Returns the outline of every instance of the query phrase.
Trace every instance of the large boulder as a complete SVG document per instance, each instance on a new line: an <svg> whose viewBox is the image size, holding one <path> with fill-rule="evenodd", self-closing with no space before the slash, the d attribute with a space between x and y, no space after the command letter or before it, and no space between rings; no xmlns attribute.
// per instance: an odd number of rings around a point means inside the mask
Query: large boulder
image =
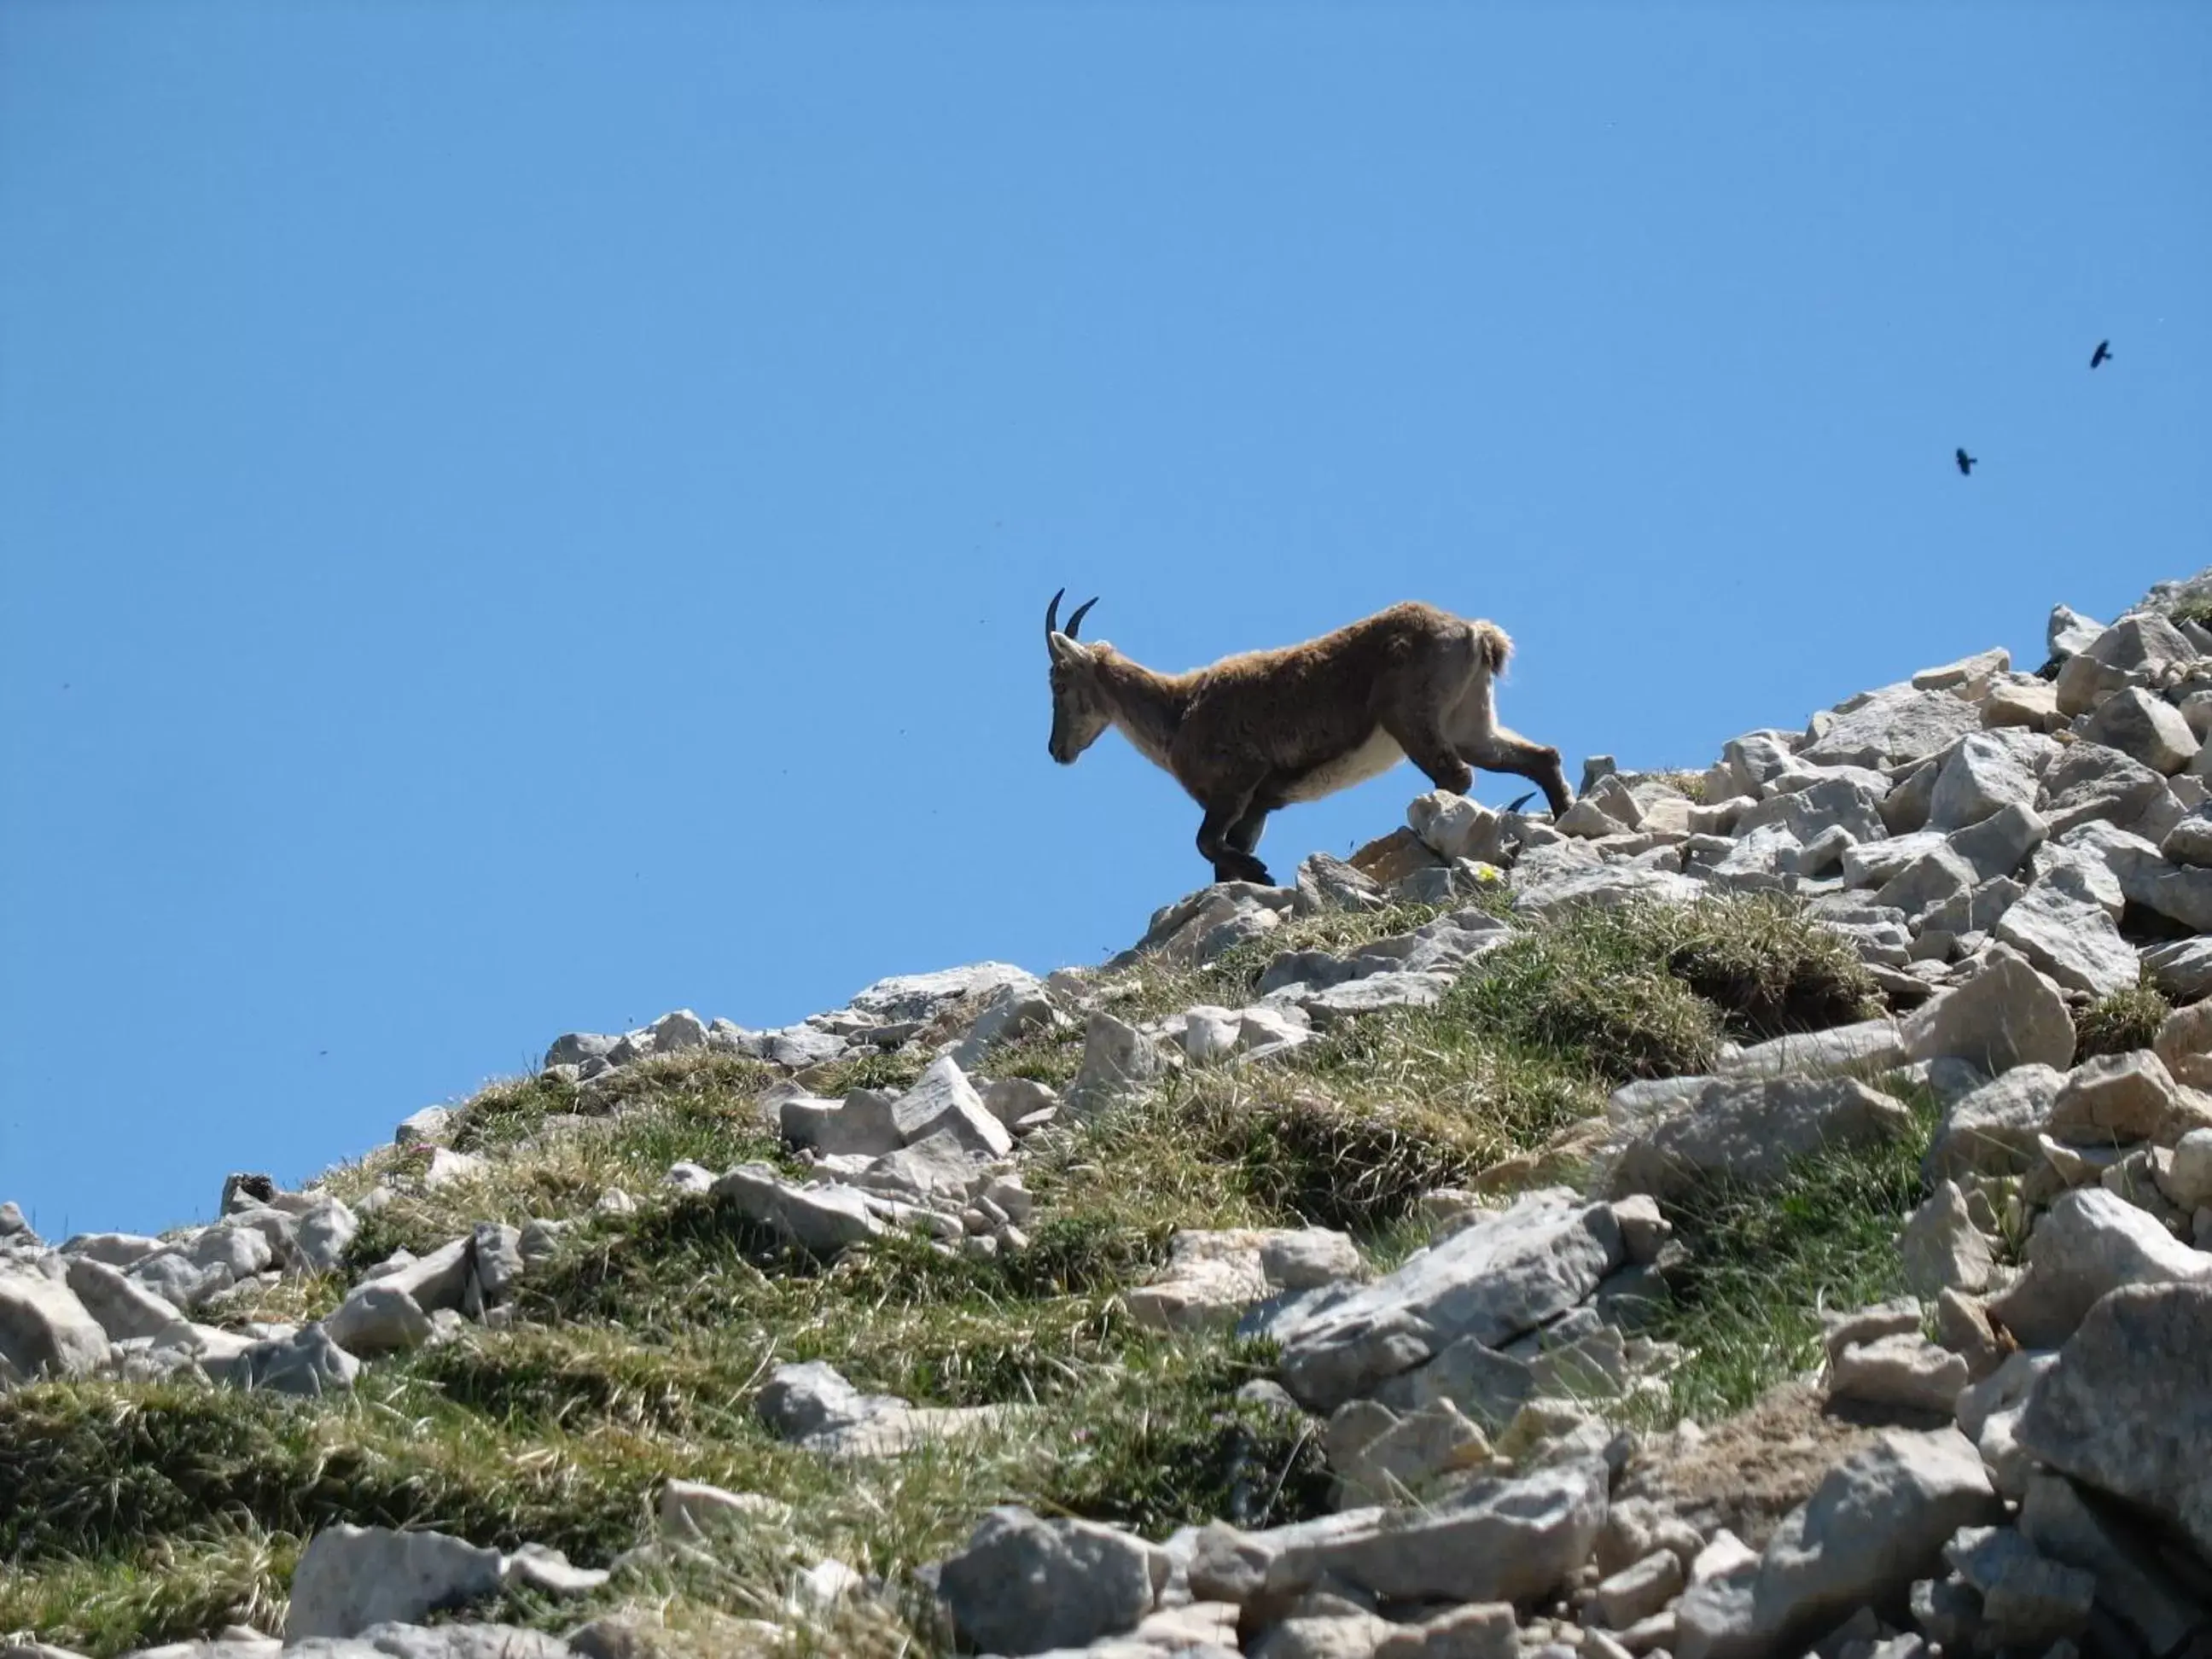
<svg viewBox="0 0 2212 1659"><path fill-rule="evenodd" d="M2104 630L2089 645L2066 660L2056 680L2059 710L2070 718L2088 713L2100 703L2163 669L2194 658L2197 653L2179 629L2165 617L2154 614L2129 615Z"/></svg>
<svg viewBox="0 0 2212 1659"><path fill-rule="evenodd" d="M2052 836L2064 836L2081 825L2100 821L2119 826L2132 823L2167 789L2162 775L2118 750L2098 743L2077 742L2068 748L2045 769L2041 782L2039 811Z"/></svg>
<svg viewBox="0 0 2212 1659"><path fill-rule="evenodd" d="M1407 807L1407 823L1412 835L1432 854L1449 863L1462 858L1492 863L1504 862L1504 819L1468 798L1438 790L1417 798Z"/></svg>
<svg viewBox="0 0 2212 1659"><path fill-rule="evenodd" d="M1998 939L2019 951L2062 988L2100 998L2134 988L2140 977L2141 965L2136 949L2123 938L2114 920L2105 908L2051 884L2036 883L2003 913L1994 929Z"/></svg>
<svg viewBox="0 0 2212 1659"><path fill-rule="evenodd" d="M2053 606L2045 627L2049 655L2058 662L2088 649L2105 630L2106 625L2086 617L2063 603Z"/></svg>
<svg viewBox="0 0 2212 1659"><path fill-rule="evenodd" d="M1090 1015L1086 1026L1084 1054L1077 1074L1066 1096L1069 1106L1079 1114L1093 1114L1143 1090L1171 1070L1176 1061L1169 1052L1128 1023L1101 1010Z"/></svg>
<svg viewBox="0 0 2212 1659"><path fill-rule="evenodd" d="M737 1166L713 1182L711 1194L732 1205L738 1213L789 1238L814 1255L825 1256L878 1236L883 1225L868 1198L854 1187L839 1184L806 1188L782 1178L770 1165L750 1164Z"/></svg>
<svg viewBox="0 0 2212 1659"><path fill-rule="evenodd" d="M179 1329L184 1318L173 1304L106 1263L89 1256L67 1257L66 1280L69 1289L112 1340L170 1336Z"/></svg>
<svg viewBox="0 0 2212 1659"><path fill-rule="evenodd" d="M1009 984L1032 991L1042 982L1024 969L1004 963L987 962L921 974L890 976L873 982L854 997L848 1006L853 1014L871 1025L924 1024L954 1006L969 999L981 1000Z"/></svg>
<svg viewBox="0 0 2212 1659"><path fill-rule="evenodd" d="M2055 1347L2068 1340L2098 1301L2124 1285L2212 1282L2212 1255L2178 1242L2148 1213L2102 1187L2089 1187L2063 1194L2037 1225L2027 1249L2027 1271L2011 1287L1988 1304L1990 1315L2031 1349Z"/></svg>
<svg viewBox="0 0 2212 1659"><path fill-rule="evenodd" d="M981 1650L1019 1656L1080 1646L1134 1627L1152 1606L1170 1571L1165 1552L1119 1529L1073 1518L1042 1519L1023 1507L1001 1505L979 1521L964 1551L941 1564L937 1585L958 1630Z"/></svg>
<svg viewBox="0 0 2212 1659"><path fill-rule="evenodd" d="M2157 913L2197 933L2212 933L2212 867L2169 863L2149 840L2124 832L2110 830L2089 843L2115 876L2127 902Z"/></svg>
<svg viewBox="0 0 2212 1659"><path fill-rule="evenodd" d="M1932 1302L1948 1287L1976 1293L1987 1287L1995 1261L1990 1243L1973 1223L1966 1199L1956 1182L1945 1179L1910 1218L1898 1241L1907 1285L1916 1294Z"/></svg>
<svg viewBox="0 0 2212 1659"><path fill-rule="evenodd" d="M1993 1077L2017 1066L2039 1062L2063 1071L2072 1063L2075 1038L2071 1016L2060 993L2022 957L1992 946L1984 967L1965 983L1936 996L1905 1016L1899 1028L1907 1058L1917 1060L1952 1058L1966 1060Z"/></svg>
<svg viewBox="0 0 2212 1659"><path fill-rule="evenodd" d="M1894 1020L1884 1018L1811 1032L1789 1033L1723 1054L1715 1067L1717 1075L1729 1078L1807 1079L1872 1075L1903 1065L1905 1057Z"/></svg>
<svg viewBox="0 0 2212 1659"><path fill-rule="evenodd" d="M433 1313L444 1309L459 1310L465 1293L472 1251L472 1238L464 1235L380 1278L378 1281L404 1291L425 1313Z"/></svg>
<svg viewBox="0 0 2212 1659"><path fill-rule="evenodd" d="M1942 1547L1960 1528L1996 1523L2004 1510L1973 1444L1954 1428L1925 1434L1886 1430L1830 1469L1808 1502L1784 1518L1759 1559L1694 1584L1677 1604L1676 1659L1758 1659L1802 1651L1863 1605L1900 1606L1914 1581L1940 1571Z"/></svg>
<svg viewBox="0 0 2212 1659"><path fill-rule="evenodd" d="M2015 1066L1966 1093L1948 1107L1932 1139L1923 1168L1931 1181L1975 1175L2022 1175L2040 1164L2039 1139L2054 1100L2065 1085L2068 1075L2048 1064L2033 1063Z"/></svg>
<svg viewBox="0 0 2212 1659"><path fill-rule="evenodd" d="M2199 1089L2212 1085L2212 1000L2203 1000L2177 1008L2164 1019L2154 1040L2154 1049L2171 1076L2180 1084Z"/></svg>
<svg viewBox="0 0 2212 1659"><path fill-rule="evenodd" d="M2045 1129L2052 1137L2069 1143L2100 1146L2149 1139L2168 1146L2192 1129L2212 1127L2212 1107L2200 1096L2179 1090L2162 1060L2150 1049L2094 1057L2075 1069L2053 1100Z"/></svg>
<svg viewBox="0 0 2212 1659"><path fill-rule="evenodd" d="M899 1126L892 1098L877 1091L856 1088L840 1100L824 1099L796 1089L776 1102L779 1127L787 1144L826 1156L849 1155L873 1157L899 1149L907 1139Z"/></svg>
<svg viewBox="0 0 2212 1659"><path fill-rule="evenodd" d="M1489 1213L1378 1279L1328 1305L1282 1333L1281 1376L1288 1389L1310 1408L1328 1411L1466 1337L1497 1347L1547 1322L1584 1300L1626 1259L1620 1226L1608 1204L1583 1204L1565 1188L1544 1188L1524 1195L1506 1209Z"/></svg>
<svg viewBox="0 0 2212 1659"><path fill-rule="evenodd" d="M323 1528L309 1540L295 1568L284 1633L288 1644L312 1638L352 1638L384 1621L419 1623L429 1613L495 1596L502 1586L502 1558L498 1551L471 1545L461 1539L431 1531L404 1531L342 1523Z"/></svg>
<svg viewBox="0 0 2212 1659"><path fill-rule="evenodd" d="M2196 937L2151 946L2141 951L2141 960L2159 990L2174 1002L2188 1003L2212 996L2212 938Z"/></svg>
<svg viewBox="0 0 2212 1659"><path fill-rule="evenodd" d="M2124 1285L2097 1301L2031 1392L2014 1433L2021 1444L2044 1463L2157 1516L2177 1529L2201 1555L2212 1559L2212 1465L2204 1454L2212 1444L2212 1282L2209 1270L2194 1282Z"/></svg>
<svg viewBox="0 0 2212 1659"><path fill-rule="evenodd" d="M321 1323L311 1322L287 1336L273 1336L251 1345L232 1364L232 1379L248 1389L309 1397L346 1391L355 1386L362 1363L337 1343Z"/></svg>
<svg viewBox="0 0 2212 1659"><path fill-rule="evenodd" d="M1887 687L1868 695L1854 707L1828 720L1818 738L1798 753L1797 759L1810 766L1850 766L1875 769L1890 769L1934 754L1980 728L1980 712L1950 691L1920 691L1907 684Z"/></svg>
<svg viewBox="0 0 2212 1659"><path fill-rule="evenodd" d="M1310 1533L1276 1553L1266 1569L1266 1589L1284 1598L1334 1578L1391 1601L1475 1602L1532 1600L1557 1589L1589 1559L1606 1516L1609 1473L1601 1459L1572 1461L1514 1480L1477 1480L1459 1493L1423 1509L1373 1509L1348 1512L1337 1528Z"/></svg>
<svg viewBox="0 0 2212 1659"><path fill-rule="evenodd" d="M352 1210L337 1197L323 1194L299 1213L294 1243L302 1266L313 1273L337 1270L359 1230L359 1221Z"/></svg>
<svg viewBox="0 0 2212 1659"><path fill-rule="evenodd" d="M1549 866L1540 875L1523 872L1530 868L1526 858L1512 872L1516 912L1540 917L1579 907L1595 909L1618 908L1642 903L1689 904L1705 896L1702 884L1680 873L1622 864L1599 864Z"/></svg>
<svg viewBox="0 0 2212 1659"><path fill-rule="evenodd" d="M933 1060L913 1085L897 1098L892 1112L903 1140L911 1145L937 1133L950 1133L969 1149L993 1157L1003 1157L1012 1150L1012 1138L1007 1127L985 1107L982 1098L952 1058L946 1056Z"/></svg>
<svg viewBox="0 0 2212 1659"><path fill-rule="evenodd" d="M1948 832L1980 822L2010 804L2033 809L2036 802L2038 786L2034 774L2003 738L1993 733L1977 733L1963 738L1941 763L1931 795L1928 819L1929 826Z"/></svg>
<svg viewBox="0 0 2212 1659"><path fill-rule="evenodd" d="M1828 1149L1868 1146L1896 1138L1911 1127L1911 1113L1902 1103L1851 1078L1784 1078L1715 1081L1684 1110L1660 1118L1610 1154L1595 1183L1599 1194L1613 1200L1645 1193L1665 1201L1716 1178L1752 1188L1771 1186L1784 1175L1794 1160Z"/></svg>
<svg viewBox="0 0 2212 1659"><path fill-rule="evenodd" d="M385 1279L357 1285L323 1323L327 1336L348 1353L364 1358L414 1349L429 1340L434 1328L431 1318L404 1289Z"/></svg>
<svg viewBox="0 0 2212 1659"><path fill-rule="evenodd" d="M756 1408L766 1425L781 1438L801 1443L815 1437L887 1412L906 1408L908 1402L900 1397L864 1395L825 1361L780 1364L770 1374L756 1399Z"/></svg>
<svg viewBox="0 0 2212 1659"><path fill-rule="evenodd" d="M93 1371L109 1357L109 1336L65 1283L36 1271L0 1270L0 1359L22 1377L43 1375L76 1376Z"/></svg>
<svg viewBox="0 0 2212 1659"><path fill-rule="evenodd" d="M1324 1228L1296 1230L1179 1230L1170 1241L1169 1261L1158 1281L1125 1291L1125 1304L1136 1322L1158 1329L1182 1330L1233 1326L1247 1309L1279 1291L1311 1289L1324 1284L1360 1277L1364 1268L1349 1236Z"/></svg>
<svg viewBox="0 0 2212 1659"><path fill-rule="evenodd" d="M1137 944L1107 963L1109 969L1122 969L1149 955L1180 963L1203 961L1226 947L1224 942L1254 937L1273 927L1297 902L1297 890L1241 882L1216 883L1161 908L1152 915L1147 931Z"/></svg>
<svg viewBox="0 0 2212 1659"><path fill-rule="evenodd" d="M2201 744L2181 714L2172 705L2132 686L2112 696L2086 717L2078 728L2083 738L2116 749L2160 775L2171 775L2181 769L2196 754Z"/></svg>
<svg viewBox="0 0 2212 1659"><path fill-rule="evenodd" d="M2154 1654L2172 1654L2212 1613L2159 1565L2156 1541L2145 1537L2135 1517L2115 1512L2118 1505L2092 1506L2069 1478L2041 1473L2028 1479L2017 1518L2021 1533L2042 1556L2095 1575L2098 1599L2108 1611L2136 1630Z"/></svg>

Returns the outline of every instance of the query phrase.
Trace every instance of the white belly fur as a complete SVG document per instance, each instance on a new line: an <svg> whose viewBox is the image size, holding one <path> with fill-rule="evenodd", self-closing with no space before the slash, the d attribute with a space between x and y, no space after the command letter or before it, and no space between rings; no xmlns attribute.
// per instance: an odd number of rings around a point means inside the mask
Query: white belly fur
<svg viewBox="0 0 2212 1659"><path fill-rule="evenodd" d="M1294 782L1285 793L1285 802L1304 802L1316 799L1349 787L1382 774L1405 757L1402 749L1378 726L1360 745L1340 757L1319 766Z"/></svg>

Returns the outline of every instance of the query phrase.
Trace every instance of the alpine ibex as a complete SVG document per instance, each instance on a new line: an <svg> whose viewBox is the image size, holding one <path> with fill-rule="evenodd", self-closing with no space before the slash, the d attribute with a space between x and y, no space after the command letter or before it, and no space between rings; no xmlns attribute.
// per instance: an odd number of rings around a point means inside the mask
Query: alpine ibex
<svg viewBox="0 0 2212 1659"><path fill-rule="evenodd" d="M1401 603L1302 645L1245 653L1181 675L1159 674L1125 657L1106 641L1080 642L1077 634L1095 599L1077 608L1061 630L1057 612L1065 588L1049 602L1046 619L1054 705L1050 754L1068 765L1113 725L1148 759L1169 771L1204 810L1196 844L1219 880L1272 881L1255 852L1268 813L1290 803L1316 799L1374 777L1407 757L1442 790L1466 793L1475 769L1521 775L1540 785L1555 816L1571 805L1558 750L1528 741L1496 723L1493 686L1512 649L1508 635L1492 623L1464 619L1421 602Z"/></svg>

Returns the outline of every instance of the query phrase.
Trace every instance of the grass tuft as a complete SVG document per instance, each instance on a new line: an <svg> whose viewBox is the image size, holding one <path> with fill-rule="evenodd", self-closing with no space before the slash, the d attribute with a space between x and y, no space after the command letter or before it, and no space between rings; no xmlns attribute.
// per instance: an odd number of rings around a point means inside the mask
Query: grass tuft
<svg viewBox="0 0 2212 1659"><path fill-rule="evenodd" d="M1445 1000L1445 1018L1460 1018L1524 1049L1582 1066L1609 1083L1708 1070L1718 1049L1719 1020L1713 1008L1666 969L1654 935L1668 924L1657 912L1639 906L1615 909L1577 912L1554 926L1533 931L1486 958L1485 971L1463 980Z"/></svg>
<svg viewBox="0 0 2212 1659"><path fill-rule="evenodd" d="M2160 1028L2173 1006L2148 977L2137 985L2097 1000L2076 1017L2076 1062L2097 1056L2120 1054L2151 1047Z"/></svg>
<svg viewBox="0 0 2212 1659"><path fill-rule="evenodd" d="M20 1565L0 1567L0 1631L35 1632L38 1640L100 1659L151 1645L191 1639L237 1623L271 1632L279 1627L297 1547L296 1540L246 1527L216 1526L204 1540L158 1535L126 1552L106 1556L64 1559L28 1571Z"/></svg>
<svg viewBox="0 0 2212 1659"><path fill-rule="evenodd" d="M1734 1037L1757 1040L1812 1031L1877 1017L1882 1009L1879 989L1851 946L1842 937L1812 921L1794 905L1764 896L1702 902L1671 912L1658 928L1674 936L1665 955L1667 970L1719 1011L1724 1030Z"/></svg>

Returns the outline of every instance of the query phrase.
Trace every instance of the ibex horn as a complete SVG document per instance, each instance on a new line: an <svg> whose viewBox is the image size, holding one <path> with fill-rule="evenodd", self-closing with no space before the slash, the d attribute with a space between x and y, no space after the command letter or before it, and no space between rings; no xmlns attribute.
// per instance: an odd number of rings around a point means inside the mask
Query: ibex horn
<svg viewBox="0 0 2212 1659"><path fill-rule="evenodd" d="M1095 596L1078 608L1071 616L1066 628L1066 634L1072 639L1078 637L1079 628L1087 612L1097 602Z"/></svg>
<svg viewBox="0 0 2212 1659"><path fill-rule="evenodd" d="M1065 592L1065 587L1055 592L1048 605L1046 620L1048 635L1059 631L1057 616L1058 606Z"/></svg>

